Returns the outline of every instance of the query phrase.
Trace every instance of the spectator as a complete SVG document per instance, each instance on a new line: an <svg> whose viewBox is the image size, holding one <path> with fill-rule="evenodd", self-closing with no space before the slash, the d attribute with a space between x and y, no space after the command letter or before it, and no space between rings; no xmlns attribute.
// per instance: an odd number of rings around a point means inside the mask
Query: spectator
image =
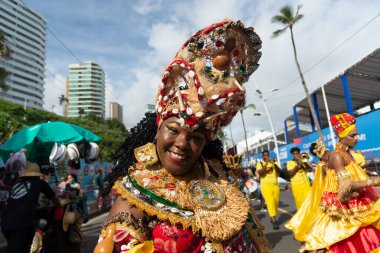
<svg viewBox="0 0 380 253"><path fill-rule="evenodd" d="M55 206L59 208L60 204L59 201L54 192L46 182L39 178L43 175L40 171L39 164L27 162L26 168L11 189L7 205L2 213L1 222L1 229L7 241L7 253L29 253L30 247L35 233L37 220L36 210L40 193L43 193L48 199L52 200Z"/></svg>
<svg viewBox="0 0 380 253"><path fill-rule="evenodd" d="M96 177L94 181L94 185L98 188L95 190L97 201L98 207L99 211L100 211L103 205L103 199L101 195L102 192L104 188L103 177L103 173L101 169L98 169L96 173Z"/></svg>
<svg viewBox="0 0 380 253"><path fill-rule="evenodd" d="M102 192L104 187L102 186L104 186L103 179L103 175L102 175L103 173L101 169L98 169L96 173L96 177L94 181L95 186L97 186L100 193L101 192Z"/></svg>

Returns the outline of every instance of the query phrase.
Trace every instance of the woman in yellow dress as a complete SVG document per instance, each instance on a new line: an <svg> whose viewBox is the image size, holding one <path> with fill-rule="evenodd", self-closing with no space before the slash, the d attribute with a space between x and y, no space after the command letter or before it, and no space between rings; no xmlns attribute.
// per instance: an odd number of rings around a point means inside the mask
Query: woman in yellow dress
<svg viewBox="0 0 380 253"><path fill-rule="evenodd" d="M261 41L252 28L247 28L239 21L225 20L198 31L185 43L172 61L165 69L156 98L156 114L150 115L131 130L131 134L117 153L118 165L108 179L118 195L100 234L99 242L94 252L110 253L129 252L159 253L194 252L269 252L269 246L262 232L262 226L258 221L243 195L230 179L223 161L223 149L220 141L214 140L221 127L227 126L244 105L245 89L241 86L256 68L260 55Z"/></svg>
<svg viewBox="0 0 380 253"><path fill-rule="evenodd" d="M380 178L376 178L370 179L359 165L355 161L348 150L354 148L358 140L358 130L355 125L356 119L347 113L342 114L334 115L330 120L339 139L339 142L334 151L330 154L328 162L328 167L324 181L316 189L315 194L311 194L300 209L286 225L287 228L292 229L296 239L304 243L304 251L312 251L336 253L371 253L380 252L380 201L372 186L380 186Z"/></svg>

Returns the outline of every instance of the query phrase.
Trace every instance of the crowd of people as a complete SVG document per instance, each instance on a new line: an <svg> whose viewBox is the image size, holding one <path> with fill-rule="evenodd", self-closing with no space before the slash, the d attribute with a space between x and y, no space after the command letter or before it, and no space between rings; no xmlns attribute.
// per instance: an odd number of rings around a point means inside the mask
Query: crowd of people
<svg viewBox="0 0 380 253"><path fill-rule="evenodd" d="M40 252L43 247L43 252L47 253L52 252L56 253L63 252L80 252L84 241L83 235L81 229L81 225L88 220L86 194L79 182L76 174L63 174L60 181L52 183L50 176L41 172L41 166L34 162L28 162L23 152L11 157L4 166L0 167L0 179L2 195L0 212L1 216L1 230L7 242L7 252L18 252L22 253L27 252ZM102 173L98 171L94 181L94 186L98 188L103 186L102 178Z"/></svg>
<svg viewBox="0 0 380 253"><path fill-rule="evenodd" d="M355 118L347 113L335 115L330 120L339 139L334 151L327 150L323 140L318 140L310 146L310 154L320 159L315 169L312 184L308 174L313 170L297 146L289 150L293 157L283 169L270 155L269 151L265 150L255 168L244 169L240 166L227 167L223 146L217 136L221 128L228 126L236 114L244 107L246 90L243 85L257 68L260 57L261 40L252 27L245 27L241 21L224 20L198 31L185 42L165 69L156 97L156 113L147 113L137 125L130 130L130 134L115 152L116 164L111 172L103 179L102 171L98 171L93 183L99 190L97 200L100 204L103 197L114 191L116 198L101 231L94 253L183 252L270 252L270 245L263 232L264 228L254 210L252 200L260 200L260 211L267 212L274 230L279 230L278 216L280 195L279 178L286 169L297 213L284 225L294 233L294 238L303 243L299 252L362 253L380 253L380 200L372 187L380 185L380 177L368 177L374 173L366 169L365 160L362 154L354 150L358 137ZM62 177L56 194L43 179L38 164L27 162L25 167L9 189L9 197L1 218L1 228L8 241L8 252L28 252L38 246L36 227L36 211L40 192L53 202L55 208L54 219L60 221L61 229L71 235L66 239L76 243L76 247L68 249L62 246L67 252L81 252L78 246L84 240L79 227L87 218L85 196L75 174L70 174ZM55 245L55 253L62 248Z"/></svg>

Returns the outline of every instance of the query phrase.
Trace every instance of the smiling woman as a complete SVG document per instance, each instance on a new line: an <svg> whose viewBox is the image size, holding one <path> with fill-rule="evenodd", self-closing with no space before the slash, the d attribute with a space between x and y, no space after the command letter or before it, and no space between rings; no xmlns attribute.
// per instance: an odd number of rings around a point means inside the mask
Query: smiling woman
<svg viewBox="0 0 380 253"><path fill-rule="evenodd" d="M204 133L199 128L191 132L188 128L182 128L177 121L178 117L171 117L164 121L157 133L157 152L163 167L170 173L176 176L180 176L189 172L200 156L206 143L206 138Z"/></svg>
<svg viewBox="0 0 380 253"><path fill-rule="evenodd" d="M102 229L99 241L94 252L228 252L269 252L268 243L262 233L262 226L242 194L230 179L222 158L223 152L221 142L215 138L219 130L230 123L235 115L244 105L245 90L242 86L257 67L260 56L261 41L252 28L247 28L239 21L226 20L198 31L184 44L174 59L165 69L156 99L156 115L148 114L146 118L131 130L132 135L117 153L118 163L107 181L112 185L118 196Z"/></svg>

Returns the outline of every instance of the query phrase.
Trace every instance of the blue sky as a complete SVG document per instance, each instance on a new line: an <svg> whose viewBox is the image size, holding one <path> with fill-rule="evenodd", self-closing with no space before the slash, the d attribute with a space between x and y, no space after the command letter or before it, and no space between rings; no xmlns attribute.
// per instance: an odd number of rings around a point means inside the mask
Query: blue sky
<svg viewBox="0 0 380 253"><path fill-rule="evenodd" d="M253 26L263 41L262 54L259 68L245 85L247 89L247 103L254 103L257 107L256 111L264 112L264 107L254 92L257 88L264 90L280 88L275 94L264 93L264 97L270 97L267 103L276 130L283 128L283 119L292 113L292 106L304 97L293 58L290 37L288 32L276 39L271 38L271 33L281 26L271 23L271 17L277 14L282 5L289 4L295 7L299 4L303 5L301 11L305 16L294 28L295 37L301 66L304 70L308 69L334 49L333 53L306 73L305 78L311 92L329 81L379 47L380 43L380 17L376 18L352 38L339 47L345 41L380 12L380 1L363 0L361 1L347 0L284 1L270 0L254 1L250 0L181 0L153 1L111 0L107 1L93 0L22 0L25 4L45 18L48 24L47 45L47 69L45 85L45 108L49 109L51 104L56 105L55 113L62 114L57 97L65 92L65 80L68 73L68 65L80 61L94 61L102 66L107 75L107 109L109 101L117 101L124 106L124 122L127 127L132 127L143 117L145 104L153 102L161 74L183 42L194 32L203 27L219 21L225 18L240 19L248 26ZM271 131L267 117L253 117L253 111L245 113L247 128L250 134L259 129ZM235 140L241 139L243 135L240 116L231 123ZM53 33L74 53L74 57L52 34Z"/></svg>

